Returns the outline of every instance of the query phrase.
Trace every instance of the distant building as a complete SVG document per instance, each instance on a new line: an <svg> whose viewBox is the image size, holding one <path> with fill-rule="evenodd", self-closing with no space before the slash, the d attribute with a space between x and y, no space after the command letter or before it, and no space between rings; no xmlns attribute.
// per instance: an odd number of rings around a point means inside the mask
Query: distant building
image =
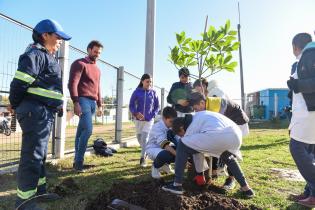
<svg viewBox="0 0 315 210"><path fill-rule="evenodd" d="M112 108L114 109L105 109L105 114L102 116L98 117L94 115L93 118L93 122L95 123L106 124L113 123L115 122L116 114L116 109ZM79 117L75 115L74 115L73 111L67 111L67 125L70 126L77 126L79 122ZM122 122L126 122L131 121L131 116L128 108L126 107L122 109Z"/></svg>
<svg viewBox="0 0 315 210"><path fill-rule="evenodd" d="M248 115L249 115L251 119L262 119L267 120L271 119L276 116L281 118L286 116L285 115L284 111L285 107L290 105L290 102L288 96L289 89L285 88L270 88L266 89L247 94L247 103L246 107L247 107L246 111Z"/></svg>

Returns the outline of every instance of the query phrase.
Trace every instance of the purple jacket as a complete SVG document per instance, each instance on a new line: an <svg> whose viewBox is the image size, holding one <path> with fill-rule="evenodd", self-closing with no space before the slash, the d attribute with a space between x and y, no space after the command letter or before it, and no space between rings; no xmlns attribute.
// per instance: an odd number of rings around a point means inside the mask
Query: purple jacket
<svg viewBox="0 0 315 210"><path fill-rule="evenodd" d="M129 106L130 111L135 117L135 115L140 112L143 116L144 114L144 119L145 121L149 121L153 119L157 114L159 110L159 100L157 96L155 91L153 89L145 90L142 88L137 88L133 93L130 99Z"/></svg>

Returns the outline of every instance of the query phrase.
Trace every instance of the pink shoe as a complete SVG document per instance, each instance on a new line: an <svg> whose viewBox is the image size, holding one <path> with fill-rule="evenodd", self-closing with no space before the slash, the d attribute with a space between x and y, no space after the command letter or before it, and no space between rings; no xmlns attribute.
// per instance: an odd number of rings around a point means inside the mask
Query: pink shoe
<svg viewBox="0 0 315 210"><path fill-rule="evenodd" d="M298 201L298 204L311 208L315 208L315 197L313 196L309 196L308 198L301 200Z"/></svg>

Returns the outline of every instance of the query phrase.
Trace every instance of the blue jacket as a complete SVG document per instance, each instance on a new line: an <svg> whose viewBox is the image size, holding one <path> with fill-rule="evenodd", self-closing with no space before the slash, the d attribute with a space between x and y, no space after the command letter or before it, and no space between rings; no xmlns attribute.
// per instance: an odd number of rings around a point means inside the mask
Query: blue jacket
<svg viewBox="0 0 315 210"><path fill-rule="evenodd" d="M153 119L157 114L159 110L159 101L155 91L153 89L145 90L142 88L137 88L133 93L130 99L129 106L130 111L134 116L138 113L140 113L144 115L144 119L145 121L149 121Z"/></svg>
<svg viewBox="0 0 315 210"><path fill-rule="evenodd" d="M62 88L62 79L61 68L58 63L55 57L51 54L40 44L32 45L27 48L26 52L20 56L18 63L18 68L12 81L10 87L10 92L9 99L13 109L19 106L22 100L26 99L39 101L41 103L55 110L62 105L63 101Z"/></svg>

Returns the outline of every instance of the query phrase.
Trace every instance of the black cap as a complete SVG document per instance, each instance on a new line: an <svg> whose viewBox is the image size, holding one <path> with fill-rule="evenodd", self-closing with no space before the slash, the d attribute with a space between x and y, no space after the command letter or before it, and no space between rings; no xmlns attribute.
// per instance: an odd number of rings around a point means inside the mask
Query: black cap
<svg viewBox="0 0 315 210"><path fill-rule="evenodd" d="M189 68L184 67L180 69L178 73L179 73L179 77L182 75L184 75L188 77L190 74L189 70L187 69Z"/></svg>
<svg viewBox="0 0 315 210"><path fill-rule="evenodd" d="M195 92L191 93L191 94L189 98L189 105L192 106L199 103L199 102L203 100L206 101L206 98L202 93L198 92Z"/></svg>

